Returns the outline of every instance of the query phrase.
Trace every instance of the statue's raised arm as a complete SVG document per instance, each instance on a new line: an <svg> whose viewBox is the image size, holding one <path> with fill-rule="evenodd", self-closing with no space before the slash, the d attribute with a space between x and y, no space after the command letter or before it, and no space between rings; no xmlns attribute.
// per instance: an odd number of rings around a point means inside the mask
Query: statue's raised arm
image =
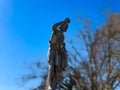
<svg viewBox="0 0 120 90"><path fill-rule="evenodd" d="M68 23L70 23L70 19L69 18L65 18L64 20L53 25L52 28L53 31L60 30L66 31L68 27Z"/></svg>

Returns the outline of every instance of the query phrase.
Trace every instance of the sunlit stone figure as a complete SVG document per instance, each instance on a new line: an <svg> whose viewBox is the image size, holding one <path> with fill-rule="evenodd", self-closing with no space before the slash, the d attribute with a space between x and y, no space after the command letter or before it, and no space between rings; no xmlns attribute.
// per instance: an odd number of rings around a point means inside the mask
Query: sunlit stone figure
<svg viewBox="0 0 120 90"><path fill-rule="evenodd" d="M62 21L57 23L52 26L52 35L49 41L49 47L50 45L48 52L48 64L49 62L48 75L46 85L46 90L56 90L57 86L57 85L59 81L58 76L59 78L60 73L64 71L67 65L68 61L67 53L64 40L64 32L66 32L68 27L69 22L70 24L70 19L68 18L66 18Z"/></svg>

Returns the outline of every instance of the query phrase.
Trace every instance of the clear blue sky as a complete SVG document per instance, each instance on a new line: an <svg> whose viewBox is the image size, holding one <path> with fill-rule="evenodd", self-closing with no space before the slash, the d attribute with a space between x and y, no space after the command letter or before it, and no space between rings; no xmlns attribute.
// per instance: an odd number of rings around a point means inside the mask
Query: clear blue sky
<svg viewBox="0 0 120 90"><path fill-rule="evenodd" d="M100 13L110 7L112 11L116 12L120 12L120 1L118 0L0 0L0 90L28 90L26 89L18 89L16 82L18 82L17 79L19 77L25 72L23 63L26 62L31 63L35 61L39 58L41 54L46 58L46 55L48 47L48 41L51 35L51 28L52 24L53 24L64 19L66 17L70 17L71 21L68 32L67 32L66 36L70 34L72 38L73 33L79 29L79 23L77 22L77 18L79 15L82 20L86 17L91 18L93 21L93 26L99 25L103 20L102 16Z"/></svg>

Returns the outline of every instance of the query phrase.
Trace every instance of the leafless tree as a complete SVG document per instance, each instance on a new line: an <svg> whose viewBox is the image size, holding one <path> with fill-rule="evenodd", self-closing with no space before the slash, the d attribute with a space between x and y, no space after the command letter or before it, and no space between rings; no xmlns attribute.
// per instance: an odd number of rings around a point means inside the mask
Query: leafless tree
<svg viewBox="0 0 120 90"><path fill-rule="evenodd" d="M60 84L62 89L60 90L114 90L118 87L120 87L120 14L111 14L104 25L99 29L94 30L90 30L90 23L87 21L84 26L84 30L79 30L79 31L76 36L76 39L71 41L70 44L72 45L70 50L68 51L69 59L69 65L67 69L60 78ZM47 73L46 73L42 76L40 75L39 77L43 78L43 83L35 89L33 90L45 90L45 84ZM77 40L77 43L73 43L74 41L76 42Z"/></svg>
<svg viewBox="0 0 120 90"><path fill-rule="evenodd" d="M81 49L79 49L74 46L72 47L73 49L72 53L70 53L70 59L71 63L70 70L68 74L71 81L75 83L70 85L73 86L75 86L76 90L114 90L119 86L120 88L120 15L118 14L112 14L107 21L107 23L103 25L101 29L97 29L96 31L93 31L89 29L89 24L88 22L85 26L85 31L80 31L77 35L78 40L79 40L83 41L84 45L84 49L83 47L83 45ZM79 45L82 43L76 43Z"/></svg>

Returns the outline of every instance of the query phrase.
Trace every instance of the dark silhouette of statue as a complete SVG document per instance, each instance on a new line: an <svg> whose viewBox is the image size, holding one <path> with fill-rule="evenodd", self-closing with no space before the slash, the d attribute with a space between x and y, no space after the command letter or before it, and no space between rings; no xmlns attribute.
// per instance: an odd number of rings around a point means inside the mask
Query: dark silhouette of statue
<svg viewBox="0 0 120 90"><path fill-rule="evenodd" d="M62 21L57 23L52 26L52 35L49 41L49 45L50 45L48 52L48 59L49 67L47 81L46 86L46 90L56 90L57 84L59 81L58 76L59 78L60 73L62 73L65 69L67 65L68 61L68 57L65 45L64 38L65 40L64 36L64 32L66 32L68 28L68 24L70 23L70 19L68 18L66 18Z"/></svg>

